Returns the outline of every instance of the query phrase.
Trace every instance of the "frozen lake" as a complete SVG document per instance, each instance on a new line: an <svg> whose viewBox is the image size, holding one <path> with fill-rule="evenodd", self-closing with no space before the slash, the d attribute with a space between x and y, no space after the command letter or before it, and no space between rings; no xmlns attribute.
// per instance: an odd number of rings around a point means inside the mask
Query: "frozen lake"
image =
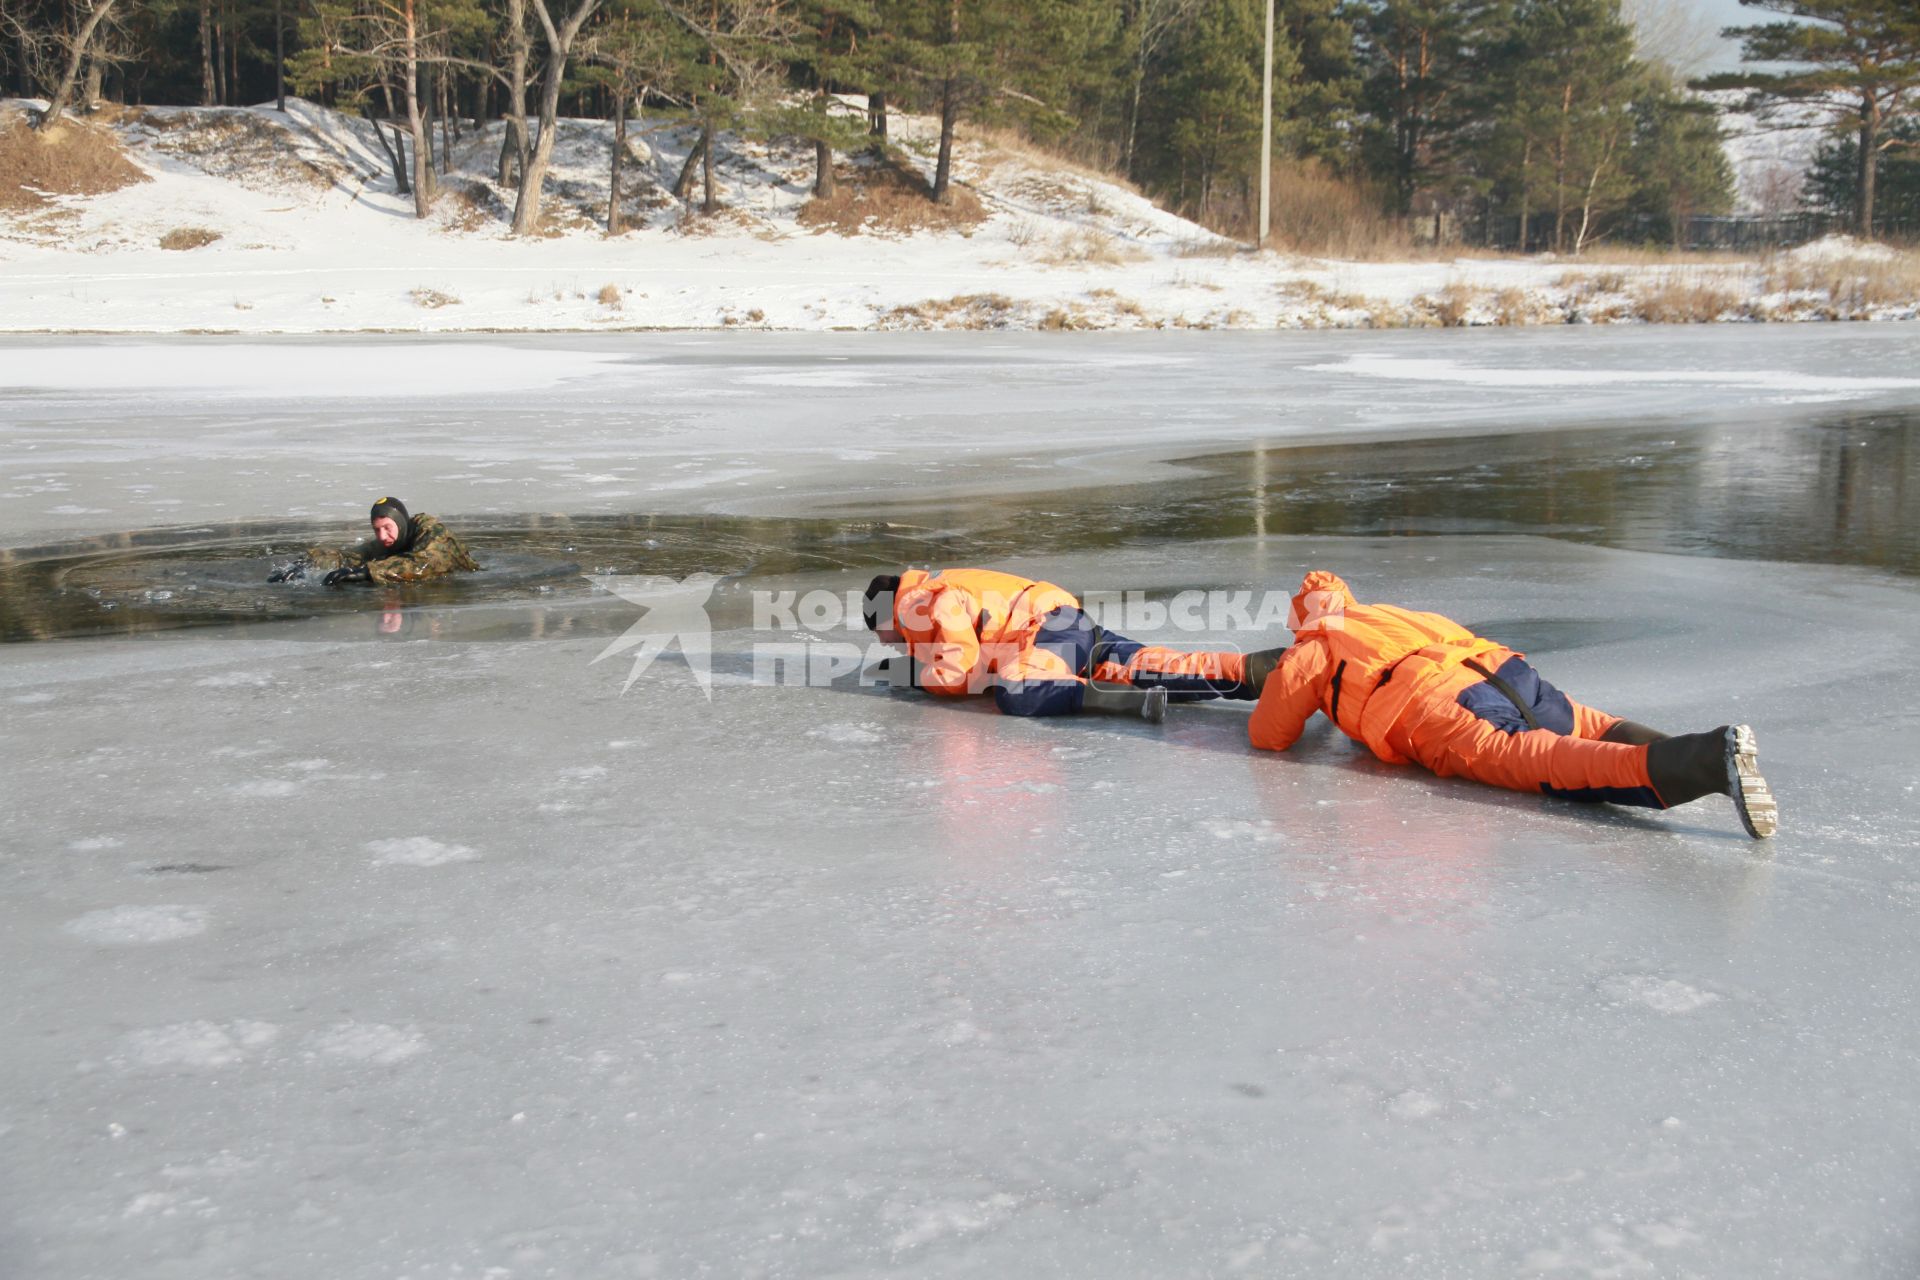
<svg viewBox="0 0 1920 1280"><path fill-rule="evenodd" d="M0 820L0 1275L36 1280L89 1277L1188 1276L1912 1276L1920 1267L1918 938L1920 330L1831 328L1093 338L883 335L189 342L7 339L0 356L0 729L6 792ZM838 679L814 688L755 680L766 645L851 648L845 628L755 625L768 592L851 589L901 563L995 563L1085 591L1290 590L1308 566L1340 570L1362 597L1442 610L1522 648L1575 697L1674 731L1753 722L1785 824L1770 844L1748 842L1724 802L1659 813L1563 805L1382 766L1319 723L1285 756L1250 751L1241 708L1176 707L1163 727L1097 717L1030 723ZM266 588L265 568L309 541L344 541L385 491L470 533L487 573L399 594ZM676 651L628 681L627 658L593 661L642 611L583 575L714 575L711 699ZM1286 637L1166 628L1168 642L1266 645Z"/></svg>

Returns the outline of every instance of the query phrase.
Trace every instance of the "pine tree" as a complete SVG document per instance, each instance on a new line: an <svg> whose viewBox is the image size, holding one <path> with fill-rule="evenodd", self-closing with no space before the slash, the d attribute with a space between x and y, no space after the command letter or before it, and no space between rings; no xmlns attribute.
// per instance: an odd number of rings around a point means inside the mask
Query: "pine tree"
<svg viewBox="0 0 1920 1280"><path fill-rule="evenodd" d="M1892 122L1886 130L1895 144L1882 153L1876 176L1873 231L1878 234L1920 234L1920 117L1909 116ZM1831 139L1818 150L1809 171L1803 198L1810 208L1842 217L1858 228L1861 203L1859 144L1857 136L1850 134Z"/></svg>
<svg viewBox="0 0 1920 1280"><path fill-rule="evenodd" d="M1631 209L1660 226L1675 249L1683 248L1688 221L1696 215L1722 213L1733 206L1734 177L1716 115L1711 105L1685 97L1668 78L1654 74L1633 107L1635 126L1627 168L1633 187Z"/></svg>
<svg viewBox="0 0 1920 1280"><path fill-rule="evenodd" d="M1920 4L1914 0L1741 0L1741 4L1783 16L1781 21L1726 29L1723 34L1741 39L1743 62L1789 64L1785 70L1729 72L1697 83L1707 89L1734 88L1748 90L1747 109L1763 113L1783 106L1800 108L1826 119L1834 132L1853 132L1858 173L1855 229L1864 237L1873 233L1878 163L1886 152L1903 144L1890 124L1913 111L1920 96Z"/></svg>

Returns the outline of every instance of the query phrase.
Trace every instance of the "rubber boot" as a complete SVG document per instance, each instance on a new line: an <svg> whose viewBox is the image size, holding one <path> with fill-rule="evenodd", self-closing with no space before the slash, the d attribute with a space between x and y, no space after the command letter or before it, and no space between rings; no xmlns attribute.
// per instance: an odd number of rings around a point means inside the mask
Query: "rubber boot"
<svg viewBox="0 0 1920 1280"><path fill-rule="evenodd" d="M1755 839L1771 836L1777 829L1777 805L1757 766L1757 745L1749 726L1724 726L1713 731L1664 738L1648 744L1647 768L1649 779L1664 805L1670 808L1712 794L1730 795L1747 833Z"/></svg>
<svg viewBox="0 0 1920 1280"><path fill-rule="evenodd" d="M1288 651L1286 647L1251 652L1245 656L1245 674L1241 689L1230 696L1257 701L1263 689L1265 681L1277 667Z"/></svg>
<svg viewBox="0 0 1920 1280"><path fill-rule="evenodd" d="M1664 740L1671 736L1639 723L1623 719L1615 724L1600 737L1600 741L1638 745L1645 745Z"/></svg>
<svg viewBox="0 0 1920 1280"><path fill-rule="evenodd" d="M1138 715L1150 723L1157 724L1164 722L1169 693L1164 687L1136 688L1096 685L1089 682L1084 691L1082 710L1106 713Z"/></svg>

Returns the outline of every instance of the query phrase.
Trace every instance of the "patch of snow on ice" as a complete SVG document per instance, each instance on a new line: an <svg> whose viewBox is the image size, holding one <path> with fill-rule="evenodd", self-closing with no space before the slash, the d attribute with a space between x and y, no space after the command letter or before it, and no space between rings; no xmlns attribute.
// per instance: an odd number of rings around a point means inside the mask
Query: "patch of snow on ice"
<svg viewBox="0 0 1920 1280"><path fill-rule="evenodd" d="M479 856L472 848L463 845L442 843L425 836L411 836L370 841L365 847L376 856L376 861L380 864L421 867L429 867L474 860Z"/></svg>
<svg viewBox="0 0 1920 1280"><path fill-rule="evenodd" d="M346 1022L337 1025L313 1038L313 1046L318 1052L332 1057L378 1064L396 1063L424 1052L429 1044L417 1030L390 1026L385 1024Z"/></svg>
<svg viewBox="0 0 1920 1280"><path fill-rule="evenodd" d="M1650 975L1620 975L1602 984L1602 992L1615 1002L1638 1003L1660 1013L1672 1015L1691 1013L1721 999L1716 993L1706 992L1676 980L1656 978Z"/></svg>
<svg viewBox="0 0 1920 1280"><path fill-rule="evenodd" d="M136 945L169 941L199 935L207 930L207 915L204 908L178 905L135 906L127 905L89 912L66 923L62 930L75 937L97 945Z"/></svg>
<svg viewBox="0 0 1920 1280"><path fill-rule="evenodd" d="M243 1020L222 1024L201 1020L136 1031L127 1035L126 1042L134 1061L145 1066L173 1066L218 1067L238 1063L271 1043L278 1036L279 1028L271 1023Z"/></svg>
<svg viewBox="0 0 1920 1280"><path fill-rule="evenodd" d="M871 745L885 740L879 726L870 723L861 725L837 724L818 727L807 731L808 737L835 745Z"/></svg>

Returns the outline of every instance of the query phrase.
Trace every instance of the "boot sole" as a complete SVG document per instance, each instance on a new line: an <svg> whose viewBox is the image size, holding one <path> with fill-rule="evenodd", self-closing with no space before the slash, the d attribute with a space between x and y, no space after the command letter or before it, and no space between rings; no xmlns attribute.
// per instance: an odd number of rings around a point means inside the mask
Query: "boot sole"
<svg viewBox="0 0 1920 1280"><path fill-rule="evenodd" d="M1773 836L1778 828L1777 803L1757 764L1757 743L1752 729L1745 724L1729 727L1726 737L1726 757L1730 792L1738 814L1748 834L1756 840Z"/></svg>

